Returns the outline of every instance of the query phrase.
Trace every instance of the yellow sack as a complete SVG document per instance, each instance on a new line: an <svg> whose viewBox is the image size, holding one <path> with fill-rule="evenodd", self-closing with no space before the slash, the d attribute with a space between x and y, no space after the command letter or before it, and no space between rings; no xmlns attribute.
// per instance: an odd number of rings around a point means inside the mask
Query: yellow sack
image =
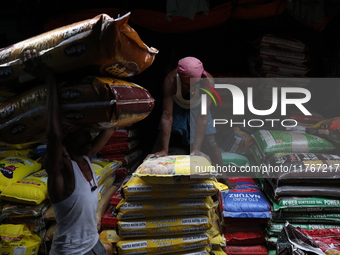
<svg viewBox="0 0 340 255"><path fill-rule="evenodd" d="M180 155L172 155L168 156L156 158L152 158L144 161L136 170L132 175L142 178L145 182L161 184L166 183L189 183L196 182L200 179L205 178L210 178L217 175L217 171L206 158L200 156Z"/></svg>
<svg viewBox="0 0 340 255"><path fill-rule="evenodd" d="M181 251L174 253L169 253L169 255L171 254L174 255L209 255L213 254L211 252L211 248L208 246L207 246L197 249L185 251Z"/></svg>
<svg viewBox="0 0 340 255"><path fill-rule="evenodd" d="M116 230L112 229L105 229L107 230L103 230L100 234L99 237L102 242L106 242L117 243L120 239L121 238L117 235Z"/></svg>
<svg viewBox="0 0 340 255"><path fill-rule="evenodd" d="M29 158L23 157L8 157L1 160L0 161L0 191L2 192L5 187L9 186L9 185L18 181L32 173L41 169L41 164L34 160Z"/></svg>
<svg viewBox="0 0 340 255"><path fill-rule="evenodd" d="M43 201L48 198L47 182L48 178L47 172L44 169L31 174L24 178L4 188L1 194L1 199L9 201L26 203L33 204L39 204Z"/></svg>
<svg viewBox="0 0 340 255"><path fill-rule="evenodd" d="M34 156L35 150L33 149L10 149L6 150L0 150L0 158L13 157L26 157L30 158L30 157Z"/></svg>
<svg viewBox="0 0 340 255"><path fill-rule="evenodd" d="M31 149L37 147L38 144L34 142L28 143L13 144L9 144L2 142L0 142L0 149L3 150L14 150Z"/></svg>
<svg viewBox="0 0 340 255"><path fill-rule="evenodd" d="M15 255L19 254L28 255L38 255L39 247L41 243L41 238L36 234L32 232L28 229L26 225L22 224L4 224L0 226L0 235L1 239L0 243L2 246L1 250L2 254Z"/></svg>
<svg viewBox="0 0 340 255"><path fill-rule="evenodd" d="M95 177L99 186L101 184L109 177L111 177L115 176L115 170L119 168L121 165L122 164L121 161L112 160L97 158L91 160L91 164L93 168L95 173Z"/></svg>
<svg viewBox="0 0 340 255"><path fill-rule="evenodd" d="M191 210L210 209L215 208L218 203L213 201L211 197L205 197L207 198L187 199L186 198L180 199L175 199L167 200L161 199L153 200L133 201L129 202L124 199L121 200L115 208L120 212L138 212L154 210L186 210L190 209Z"/></svg>
<svg viewBox="0 0 340 255"><path fill-rule="evenodd" d="M130 201L132 200L147 199L168 198L181 197L192 198L201 197L212 196L218 192L221 188L220 184L215 178L205 179L196 179L196 182L183 184L164 184L147 183L141 178L137 176L132 176L126 184L122 186L122 193L123 197ZM225 185L223 190L227 190L229 188Z"/></svg>
<svg viewBox="0 0 340 255"><path fill-rule="evenodd" d="M146 219L130 221L118 221L117 226L117 233L120 237L125 238L145 237L156 236L167 236L171 235L173 236L185 234L190 234L206 232L208 230L212 227L212 223L210 219L206 216L202 216L198 215L199 216L173 217L166 217L162 218Z"/></svg>
<svg viewBox="0 0 340 255"><path fill-rule="evenodd" d="M227 255L227 253L223 251L224 250L220 247L216 247L218 248L213 248L212 252L213 252L214 255Z"/></svg>
<svg viewBox="0 0 340 255"><path fill-rule="evenodd" d="M119 220L130 220L147 218L162 217L172 216L201 215L208 216L210 215L210 211L215 209L192 209L188 208L186 209L177 209L171 210L173 209L159 210L148 210L136 212L118 212L117 216L115 217ZM217 209L217 204L216 207Z"/></svg>
<svg viewBox="0 0 340 255"><path fill-rule="evenodd" d="M120 240L116 245L118 254L140 254L143 250L144 254L152 254L154 255L159 254L176 253L200 248L208 246L210 238L208 234L204 233L199 234L191 235L186 235L175 237L148 239Z"/></svg>

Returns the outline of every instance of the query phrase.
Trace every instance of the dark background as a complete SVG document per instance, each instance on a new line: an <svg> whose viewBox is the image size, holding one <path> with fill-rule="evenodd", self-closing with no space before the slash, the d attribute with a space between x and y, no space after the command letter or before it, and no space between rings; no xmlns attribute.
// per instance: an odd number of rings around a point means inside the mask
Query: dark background
<svg viewBox="0 0 340 255"><path fill-rule="evenodd" d="M133 81L149 90L150 94L157 100L154 110L148 117L137 124L143 135L143 145L146 152L150 150L155 140L162 107L162 85L165 75L176 66L179 59L186 56L195 56L202 61L206 70L214 75L221 77L228 76L243 77L252 77L248 61L255 53L254 43L262 35L268 33L276 34L300 40L309 46L310 64L313 68L308 74L309 77L338 77L340 73L339 62L340 31L339 26L339 18L336 12L332 14L332 19L322 31L318 31L302 23L285 11L279 15L256 19L229 19L218 26L182 33L169 33L154 31L148 28L140 26L135 23L129 23L138 33L143 41L149 46L159 50L154 62L147 70L131 79ZM52 19L57 18L62 14L89 10L99 8L122 8L126 10L145 9L162 12L166 12L166 1L140 1L136 0L116 1L86 1L64 0L58 1L36 0L0 0L0 48L7 46L44 32L44 25ZM313 104L321 106L326 109L328 104L338 98L337 94L331 93L320 86L314 93L318 93L318 100ZM220 0L210 0L210 8L216 7L225 2ZM324 113L321 108L320 113Z"/></svg>

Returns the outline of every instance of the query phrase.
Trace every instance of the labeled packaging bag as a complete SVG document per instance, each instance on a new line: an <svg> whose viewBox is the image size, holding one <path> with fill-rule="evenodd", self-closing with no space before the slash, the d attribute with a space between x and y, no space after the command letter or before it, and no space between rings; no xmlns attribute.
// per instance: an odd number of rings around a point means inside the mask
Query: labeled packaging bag
<svg viewBox="0 0 340 255"><path fill-rule="evenodd" d="M0 49L0 88L9 88L14 85L21 86L26 82L34 79L34 77L26 73L20 65L20 60L25 49L36 49L42 61L48 65L56 74L63 74L77 71L94 72L99 73L104 76L124 77L128 77L136 75L142 72L152 64L158 51L157 49L148 47L141 39L136 31L127 24L130 14L129 12L123 16L115 19L106 14L102 14L98 15L93 18L78 22L49 31L22 41L4 48Z"/></svg>

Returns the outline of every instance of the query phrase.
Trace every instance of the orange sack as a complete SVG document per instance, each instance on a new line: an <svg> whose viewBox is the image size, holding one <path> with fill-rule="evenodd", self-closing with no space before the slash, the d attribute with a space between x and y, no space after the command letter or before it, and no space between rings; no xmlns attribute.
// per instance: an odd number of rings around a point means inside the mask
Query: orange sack
<svg viewBox="0 0 340 255"><path fill-rule="evenodd" d="M19 85L35 78L23 71L20 65L20 59L25 49L35 49L38 51L42 61L51 67L55 73L59 74L77 71L96 72L97 75L120 77L128 77L136 75L142 72L150 66L153 62L158 50L152 47L148 47L141 39L136 31L127 24L130 14L126 12L125 16L115 19L106 14L102 14L98 15L93 18L78 22L49 31L14 44L5 48L0 49L0 89L7 89L14 85Z"/></svg>
<svg viewBox="0 0 340 255"><path fill-rule="evenodd" d="M84 78L61 83L59 89L59 96L62 107L61 112L63 123L68 124L98 129L103 129L111 127L122 127L131 125L147 117L153 109L154 104L154 100L146 89L136 84L126 81L118 79L106 77L93 77L89 76ZM41 140L45 139L45 119L46 85L40 85L26 91L6 101L0 105L0 140L10 144L15 144Z"/></svg>

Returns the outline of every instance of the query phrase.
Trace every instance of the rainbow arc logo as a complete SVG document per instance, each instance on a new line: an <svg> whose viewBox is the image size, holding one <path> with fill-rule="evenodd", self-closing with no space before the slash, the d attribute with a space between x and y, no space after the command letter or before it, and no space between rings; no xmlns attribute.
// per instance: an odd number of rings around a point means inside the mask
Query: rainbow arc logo
<svg viewBox="0 0 340 255"><path fill-rule="evenodd" d="M215 105L216 107L217 105L217 100L220 106L221 104L222 106L223 102L220 96L216 90L211 86L207 84L203 84L201 85L205 87L199 87L199 89L203 91L210 96Z"/></svg>

